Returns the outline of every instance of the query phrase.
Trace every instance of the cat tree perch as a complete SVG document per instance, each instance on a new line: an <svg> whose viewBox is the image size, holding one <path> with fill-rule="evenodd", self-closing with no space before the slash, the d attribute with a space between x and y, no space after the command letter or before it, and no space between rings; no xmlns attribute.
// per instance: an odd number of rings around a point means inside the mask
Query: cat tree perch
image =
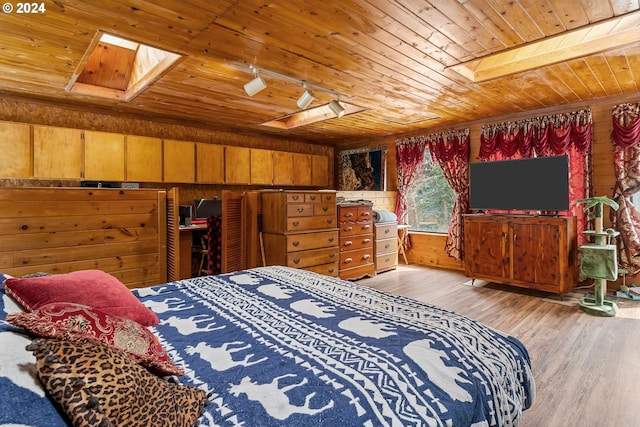
<svg viewBox="0 0 640 427"><path fill-rule="evenodd" d="M580 271L582 276L594 279L594 295L585 296L580 299L579 305L583 311L595 315L612 317L617 315L618 307L614 300L606 297L607 280L616 280L618 276L617 254L616 245L611 241L620 233L612 229L603 230L603 224L602 211L605 204L614 210L618 210L618 204L613 200L605 196L600 196L580 200L576 203L585 203L584 211L592 210L589 215L589 219L594 219L595 230L587 230L582 233L590 238L591 242L580 246Z"/></svg>

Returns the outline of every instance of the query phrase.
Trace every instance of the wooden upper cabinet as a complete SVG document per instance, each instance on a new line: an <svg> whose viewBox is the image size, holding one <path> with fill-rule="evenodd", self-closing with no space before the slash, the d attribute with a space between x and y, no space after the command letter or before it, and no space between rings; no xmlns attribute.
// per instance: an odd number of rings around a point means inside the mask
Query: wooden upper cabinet
<svg viewBox="0 0 640 427"><path fill-rule="evenodd" d="M4 122L0 122L0 151L4 159L0 168L0 177L7 178L28 178L32 176L33 162L30 133L30 125L17 123Z"/></svg>
<svg viewBox="0 0 640 427"><path fill-rule="evenodd" d="M246 147L225 146L225 183L230 184L249 184L251 181L251 149Z"/></svg>
<svg viewBox="0 0 640 427"><path fill-rule="evenodd" d="M92 180L102 180L121 181L125 179L125 137L123 134L89 131L85 131L85 179Z"/></svg>
<svg viewBox="0 0 640 427"><path fill-rule="evenodd" d="M63 179L82 179L84 175L83 167L84 163L84 147L81 130L68 128L62 128L34 125L34 178L40 178Z"/></svg>
<svg viewBox="0 0 640 427"><path fill-rule="evenodd" d="M278 151L273 151L273 184L276 185L289 186L294 184L294 166L293 155L294 153Z"/></svg>
<svg viewBox="0 0 640 427"><path fill-rule="evenodd" d="M312 166L311 155L298 153L293 153L293 162L294 166L293 177L293 185L308 186L312 185Z"/></svg>
<svg viewBox="0 0 640 427"><path fill-rule="evenodd" d="M257 149L252 148L250 151L251 173L251 184L272 185L274 172L273 154L273 150Z"/></svg>
<svg viewBox="0 0 640 427"><path fill-rule="evenodd" d="M162 140L158 138L128 135L126 139L126 180L130 181L151 182L162 182L163 172L163 155Z"/></svg>
<svg viewBox="0 0 640 427"><path fill-rule="evenodd" d="M225 147L221 145L217 145L204 143L196 143L196 182L201 183L223 183L225 178Z"/></svg>
<svg viewBox="0 0 640 427"><path fill-rule="evenodd" d="M324 187L328 187L329 183L329 160L327 156L317 155L312 155L312 164L311 171L312 185Z"/></svg>
<svg viewBox="0 0 640 427"><path fill-rule="evenodd" d="M164 139L164 182L187 183L195 183L195 144L194 142Z"/></svg>

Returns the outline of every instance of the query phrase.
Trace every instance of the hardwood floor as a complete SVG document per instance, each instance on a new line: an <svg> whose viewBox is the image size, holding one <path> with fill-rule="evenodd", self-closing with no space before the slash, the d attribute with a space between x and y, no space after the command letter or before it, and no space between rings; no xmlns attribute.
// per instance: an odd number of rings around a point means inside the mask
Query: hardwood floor
<svg viewBox="0 0 640 427"><path fill-rule="evenodd" d="M533 407L524 412L520 427L579 427L640 426L640 419L636 405L640 392L640 301L620 300L618 317L609 318L592 316L581 311L576 305L570 306L544 301L550 294L502 285L470 286L464 284L470 280L461 272L402 265L396 270L382 273L373 278L361 279L358 283L392 293L399 294L460 313L520 339L530 352L537 392Z"/></svg>

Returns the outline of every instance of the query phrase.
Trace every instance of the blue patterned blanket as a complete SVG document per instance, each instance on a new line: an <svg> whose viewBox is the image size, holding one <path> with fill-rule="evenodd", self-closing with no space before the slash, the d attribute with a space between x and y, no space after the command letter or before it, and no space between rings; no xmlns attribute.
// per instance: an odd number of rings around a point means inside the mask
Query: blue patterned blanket
<svg viewBox="0 0 640 427"><path fill-rule="evenodd" d="M187 370L180 382L204 388L212 392L211 402L199 422L204 426L447 426L517 426L524 410L532 404L535 392L528 353L520 341L460 315L409 299L380 292L357 284L286 267L266 267L228 274L196 278L134 291L146 306L158 314L162 322L153 329L175 362ZM0 423L19 422L26 425L65 426L46 398L36 386L0 369ZM20 419L6 412L25 405L31 403ZM32 355L21 349L28 338L13 338L28 360ZM0 333L18 336L4 323Z"/></svg>

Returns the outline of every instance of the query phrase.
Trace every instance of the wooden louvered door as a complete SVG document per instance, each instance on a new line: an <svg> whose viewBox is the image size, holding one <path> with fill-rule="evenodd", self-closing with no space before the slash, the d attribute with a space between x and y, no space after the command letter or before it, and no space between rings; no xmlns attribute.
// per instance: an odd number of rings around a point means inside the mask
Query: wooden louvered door
<svg viewBox="0 0 640 427"><path fill-rule="evenodd" d="M222 190L222 273L226 273L241 270L246 268L245 257L245 228L243 218L243 196L228 190Z"/></svg>
<svg viewBox="0 0 640 427"><path fill-rule="evenodd" d="M178 187L173 187L167 191L167 199L166 203L167 209L167 237L166 241L167 251L167 281L170 282L175 281L180 279L179 275L180 265L180 251L178 247L180 239L179 232L179 212L178 205L179 207Z"/></svg>

